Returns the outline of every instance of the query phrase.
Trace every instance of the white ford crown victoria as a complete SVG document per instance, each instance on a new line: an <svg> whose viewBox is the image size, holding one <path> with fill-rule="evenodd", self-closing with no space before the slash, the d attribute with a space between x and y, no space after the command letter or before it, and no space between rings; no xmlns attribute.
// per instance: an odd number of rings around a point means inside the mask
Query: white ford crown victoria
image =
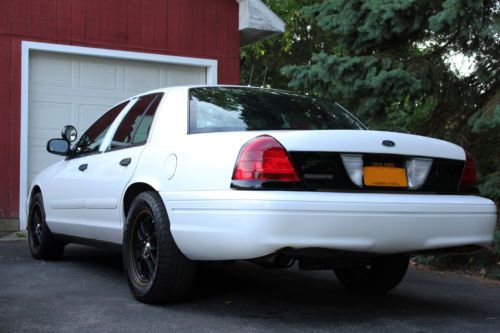
<svg viewBox="0 0 500 333"><path fill-rule="evenodd" d="M60 258L67 243L121 246L125 271L132 293L138 300L151 303L181 299L189 291L195 271L194 261L248 260L267 267L290 267L295 261L302 270L333 269L342 285L352 290L383 292L396 287L406 273L410 254L425 252L467 252L488 245L492 239L496 220L496 207L491 201L476 195L476 176L472 159L462 148L449 142L413 135L368 130L352 115L336 103L283 91L235 86L192 86L157 90L134 97L115 106L99 119L71 146L78 136L74 127L65 126L61 139L51 139L46 146L48 151L66 157L39 174L31 185L28 201L28 227L30 251L36 259Z"/></svg>

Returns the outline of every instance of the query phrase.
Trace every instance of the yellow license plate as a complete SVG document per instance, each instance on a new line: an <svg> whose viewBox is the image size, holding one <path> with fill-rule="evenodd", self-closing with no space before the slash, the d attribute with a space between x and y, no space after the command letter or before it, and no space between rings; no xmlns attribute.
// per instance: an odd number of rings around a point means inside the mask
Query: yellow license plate
<svg viewBox="0 0 500 333"><path fill-rule="evenodd" d="M406 173L404 168L393 167L383 166L363 166L364 178L364 183L366 186L387 187L407 187L407 182Z"/></svg>

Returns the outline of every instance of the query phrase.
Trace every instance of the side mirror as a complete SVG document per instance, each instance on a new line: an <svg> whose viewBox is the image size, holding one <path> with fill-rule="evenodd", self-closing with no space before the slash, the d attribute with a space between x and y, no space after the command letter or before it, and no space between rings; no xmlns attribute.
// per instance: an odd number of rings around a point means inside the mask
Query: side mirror
<svg viewBox="0 0 500 333"><path fill-rule="evenodd" d="M66 125L62 130L61 135L62 139L63 139L69 142L73 142L76 140L77 136L77 131L75 127L71 125Z"/></svg>
<svg viewBox="0 0 500 333"><path fill-rule="evenodd" d="M47 146L47 151L50 153L58 155L66 156L69 154L70 150L70 144L67 140L63 139L52 139L48 141Z"/></svg>

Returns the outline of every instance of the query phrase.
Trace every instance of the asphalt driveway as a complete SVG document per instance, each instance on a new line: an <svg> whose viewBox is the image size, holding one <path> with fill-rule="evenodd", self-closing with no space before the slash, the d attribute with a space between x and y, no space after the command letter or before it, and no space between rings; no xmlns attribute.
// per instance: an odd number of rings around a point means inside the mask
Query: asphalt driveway
<svg viewBox="0 0 500 333"><path fill-rule="evenodd" d="M0 241L0 332L167 332L171 331L188 332L308 332L500 332L500 288L498 284L490 286L468 278L411 270L401 285L393 292L384 296L354 295L343 290L330 272L301 272L294 270L267 270L245 263L230 265L219 264L203 267L198 277L192 300L174 305L151 306L139 303L132 298L124 279L119 255L88 247L69 245L62 261L46 262L33 260L28 252L26 240L18 241Z"/></svg>

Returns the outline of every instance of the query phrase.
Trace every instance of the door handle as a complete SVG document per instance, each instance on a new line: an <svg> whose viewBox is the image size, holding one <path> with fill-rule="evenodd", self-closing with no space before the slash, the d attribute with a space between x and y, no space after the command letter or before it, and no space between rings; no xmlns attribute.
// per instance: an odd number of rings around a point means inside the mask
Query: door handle
<svg viewBox="0 0 500 333"><path fill-rule="evenodd" d="M84 171L87 169L88 165L89 164L84 164L80 165L78 169L83 172Z"/></svg>
<svg viewBox="0 0 500 333"><path fill-rule="evenodd" d="M131 162L132 159L130 158L127 158L123 159L118 163L122 166L128 166Z"/></svg>

